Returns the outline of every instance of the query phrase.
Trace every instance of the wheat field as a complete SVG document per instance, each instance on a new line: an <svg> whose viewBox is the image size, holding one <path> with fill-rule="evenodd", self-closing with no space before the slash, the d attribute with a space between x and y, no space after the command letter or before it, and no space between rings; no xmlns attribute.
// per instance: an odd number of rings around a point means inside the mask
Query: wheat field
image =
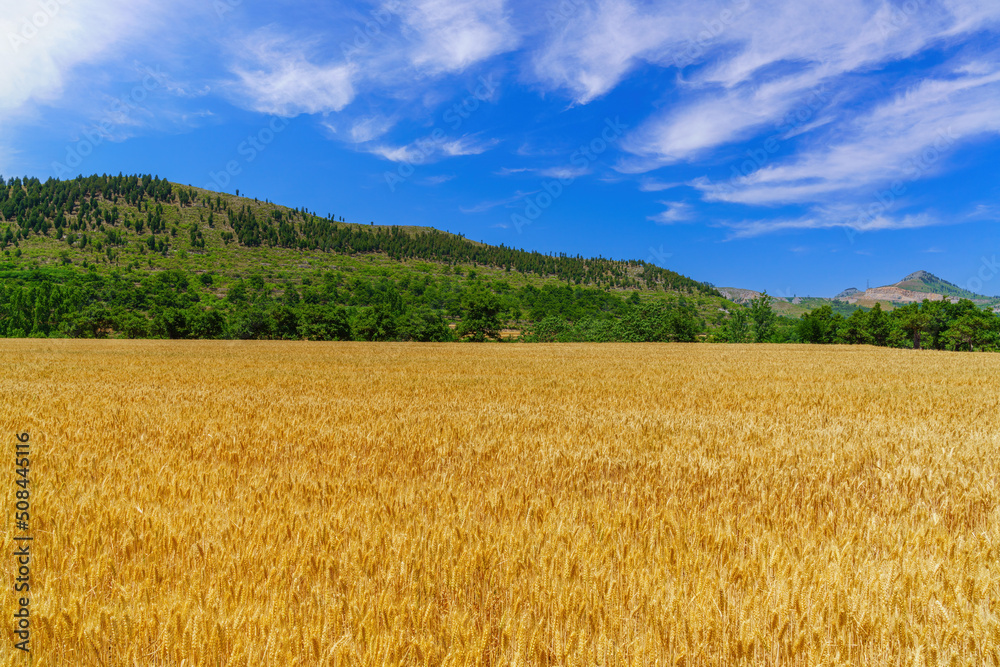
<svg viewBox="0 0 1000 667"><path fill-rule="evenodd" d="M32 442L31 665L1000 665L1000 462L1000 355L803 346L420 344L1 340L0 419L7 468L0 474L2 614L0 665L27 665L27 656L13 649L14 433L28 431Z"/></svg>

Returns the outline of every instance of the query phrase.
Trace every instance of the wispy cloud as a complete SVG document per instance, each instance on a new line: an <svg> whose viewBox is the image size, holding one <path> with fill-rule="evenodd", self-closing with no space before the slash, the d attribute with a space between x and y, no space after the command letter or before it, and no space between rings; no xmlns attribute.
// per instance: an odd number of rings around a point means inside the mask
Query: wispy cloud
<svg viewBox="0 0 1000 667"><path fill-rule="evenodd" d="M897 196L903 195L907 184L938 172L946 163L945 157L958 144L982 134L1000 132L1000 114L995 113L1000 99L1000 65L994 71L979 75L957 75L929 80L845 124L847 137L831 143L820 142L779 164L764 167L750 175L725 183L699 182L707 200L760 205L821 202L834 195L842 202L845 194L864 192L868 199L874 198L873 187L897 182Z"/></svg>
<svg viewBox="0 0 1000 667"><path fill-rule="evenodd" d="M437 186L452 181L457 177L453 174L445 174L441 175L436 175L427 177L420 180L418 184L429 186Z"/></svg>
<svg viewBox="0 0 1000 667"><path fill-rule="evenodd" d="M657 192L672 189L684 185L684 183L678 182L664 182L651 179L644 179L640 182L639 189L643 192Z"/></svg>
<svg viewBox="0 0 1000 667"><path fill-rule="evenodd" d="M520 174L531 174L547 178L563 179L572 180L592 173L592 169L585 167L579 167L567 165L558 165L560 166L544 167L502 168L494 173L499 176L505 177Z"/></svg>
<svg viewBox="0 0 1000 667"><path fill-rule="evenodd" d="M422 71L432 75L441 73L462 71L471 65L516 47L519 39L509 23L503 0L413 0L398 6L406 26L406 31L415 42L409 54L412 64Z"/></svg>
<svg viewBox="0 0 1000 667"><path fill-rule="evenodd" d="M150 0L55 0L43 3L36 0L5 0L0 16L0 99L0 121L36 103L59 105L67 95L85 102L94 91L87 85L69 87L75 71L83 67L100 63L118 66L127 51L142 42L147 56L155 50L154 44L168 30L178 30L185 19L178 20L177 15L190 19L201 12L190 0L180 0L169 8Z"/></svg>
<svg viewBox="0 0 1000 667"><path fill-rule="evenodd" d="M980 220L985 220L1000 221L1000 205L990 204L977 204L973 210L969 215L969 219Z"/></svg>
<svg viewBox="0 0 1000 667"><path fill-rule="evenodd" d="M752 137L763 129L778 127L789 113L798 110L817 89L831 88L841 93L849 87L844 77L852 73L863 72L911 55L954 36L1000 24L1000 6L956 1L918 3L919 18L906 14L907 9L886 2L872 3L865 0L845 0L834 5L816 0L793 3L756 3L730 24L702 52L701 62L710 63L684 82L682 101L655 114L624 141L624 148L644 160L623 165L635 171L696 159L715 148ZM834 122L837 116L826 114L807 125L800 124L786 138ZM710 3L701 8L683 2L670 10L681 14L719 11ZM666 48L671 37L665 35L661 47Z"/></svg>
<svg viewBox="0 0 1000 667"><path fill-rule="evenodd" d="M611 91L641 59L661 61L667 51L679 49L686 35L694 35L704 29L699 20L711 15L711 11L698 11L694 2L672 3L661 8L648 5L640 7L628 0L599 0L593 4L579 2L577 11L555 31L535 54L533 61L534 73L538 80L551 87L567 89L576 103L585 104Z"/></svg>
<svg viewBox="0 0 1000 667"><path fill-rule="evenodd" d="M402 146L378 145L367 147L365 151L387 160L400 163L419 164L428 164L447 158L482 154L499 144L497 139L481 140L474 135L468 135L455 139L439 138L433 134Z"/></svg>
<svg viewBox="0 0 1000 667"><path fill-rule="evenodd" d="M593 171L588 167L559 166L536 170L542 177L569 180L579 178L589 174Z"/></svg>
<svg viewBox="0 0 1000 667"><path fill-rule="evenodd" d="M500 142L496 139L481 141L474 136L465 136L452 141L448 141L442 144L441 151L446 156L451 157L471 155L479 155L497 146Z"/></svg>
<svg viewBox="0 0 1000 667"><path fill-rule="evenodd" d="M352 141L359 143L363 143L377 139L385 135L396 123L395 119L385 117L378 115L372 116L363 116L352 121L349 135Z"/></svg>
<svg viewBox="0 0 1000 667"><path fill-rule="evenodd" d="M820 82L814 76L803 75L783 80L755 85L745 84L714 96L694 96L697 101L691 102L679 109L654 116L626 138L622 145L625 150L644 159L640 164L639 170L648 170L661 166L699 158L708 151L721 145L752 137L763 128L772 126L799 103L809 86L818 86Z"/></svg>
<svg viewBox="0 0 1000 667"><path fill-rule="evenodd" d="M689 204L681 202L674 202L663 201L659 202L667 208L654 216L650 216L648 219L662 225L668 225L691 220L693 216L692 208Z"/></svg>
<svg viewBox="0 0 1000 667"><path fill-rule="evenodd" d="M262 30L245 39L240 53L241 62L232 68L238 79L235 87L238 101L255 111L289 117L301 114L327 113L341 110L354 99L355 91L352 80L356 71L356 65L344 63L316 63L307 52L308 44L268 30Z"/></svg>
<svg viewBox="0 0 1000 667"><path fill-rule="evenodd" d="M521 168L508 168L504 167L493 173L496 175L505 177L520 173L531 172L533 169L525 167Z"/></svg>
<svg viewBox="0 0 1000 667"><path fill-rule="evenodd" d="M728 240L751 238L778 232L802 230L820 230L842 228L848 228L860 233L890 230L915 229L940 225L946 223L942 218L926 213L915 214L896 217L885 215L881 215L860 221L850 211L818 210L797 218L777 218L753 219L734 222L720 222L721 225L730 229Z"/></svg>
<svg viewBox="0 0 1000 667"><path fill-rule="evenodd" d="M513 204L520 202L526 197L536 194L541 191L536 190L532 191L517 191L510 197L498 200L490 200L481 202L473 206L467 207L460 207L460 212L468 214L473 214L482 213L500 207L508 207Z"/></svg>

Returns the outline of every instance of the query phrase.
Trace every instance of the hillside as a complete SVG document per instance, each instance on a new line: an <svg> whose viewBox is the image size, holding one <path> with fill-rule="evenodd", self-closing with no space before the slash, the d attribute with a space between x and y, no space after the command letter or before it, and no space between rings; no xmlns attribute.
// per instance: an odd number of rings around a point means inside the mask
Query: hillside
<svg viewBox="0 0 1000 667"><path fill-rule="evenodd" d="M9 331L29 333L36 325L13 326L10 311L32 311L23 301L40 299L38 290L15 297L9 291L38 288L47 294L58 287L78 293L74 306L97 313L88 333L121 333L129 312L138 335L167 309L184 310L191 319L226 312L233 315L258 303L270 319L280 304L301 315L309 307L340 308L353 325L370 311L391 312L399 321L416 316L456 326L471 292L491 293L500 303L501 321L517 329L547 317L608 319L620 313L628 300L684 303L695 308L704 324L728 303L713 287L645 262L550 255L471 241L461 236L428 228L355 224L333 216L322 218L306 210L179 185L154 176L83 176L71 181L20 179L0 180L0 264ZM51 335L55 320L69 316L54 309L40 326Z"/></svg>
<svg viewBox="0 0 1000 667"><path fill-rule="evenodd" d="M872 308L877 303L886 311L911 303L920 303L925 300L958 302L963 299L968 299L981 306L1000 306L1000 298L983 296L961 288L926 271L921 270L910 274L895 284L861 290L853 287L845 289L832 298L816 297L776 297L772 295L772 307L776 313L783 316L797 318L819 307L830 305L834 311L848 317L857 308ZM741 288L721 287L718 292L735 303L744 304L760 296L762 292Z"/></svg>
<svg viewBox="0 0 1000 667"><path fill-rule="evenodd" d="M930 293L959 298L964 298L972 300L986 300L990 298L959 287L928 272L921 270L904 277L900 282L896 283L895 287L918 293Z"/></svg>
<svg viewBox="0 0 1000 667"><path fill-rule="evenodd" d="M852 288L841 293L836 298L846 302L870 307L877 302L886 306L921 302L926 299L933 301L948 300L955 304L962 299L968 299L980 305L992 305L1000 300L973 293L923 270L908 275L896 283L885 286L872 288L862 291Z"/></svg>

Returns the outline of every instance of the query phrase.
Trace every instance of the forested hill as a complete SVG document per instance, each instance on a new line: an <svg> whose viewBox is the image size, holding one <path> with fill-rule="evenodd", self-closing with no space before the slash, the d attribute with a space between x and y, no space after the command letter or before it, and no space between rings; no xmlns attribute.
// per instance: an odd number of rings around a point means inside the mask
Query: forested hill
<svg viewBox="0 0 1000 667"><path fill-rule="evenodd" d="M456 235L427 228L354 224L332 215L322 217L306 210L178 185L153 176L84 176L71 181L0 178L0 336L131 337L439 341L519 336L537 340L696 340L719 326L729 303L710 286L645 262L559 256L477 243Z"/></svg>
<svg viewBox="0 0 1000 667"><path fill-rule="evenodd" d="M165 256L180 249L195 253L205 250L205 229L216 229L223 244L251 248L262 247L344 254L380 253L396 260L418 259L451 264L471 264L554 278L571 284L616 289L639 289L721 296L713 287L643 261L626 261L551 255L473 242L463 237L427 228L349 224L335 216L321 217L307 211L178 185L153 176L108 176L104 175L66 181L25 178L0 179L0 213L4 227L0 241L4 250L33 235L62 240L67 251L82 250L97 242L105 252L106 261L120 264L125 257L152 251ZM176 240L178 232L183 232L189 243Z"/></svg>

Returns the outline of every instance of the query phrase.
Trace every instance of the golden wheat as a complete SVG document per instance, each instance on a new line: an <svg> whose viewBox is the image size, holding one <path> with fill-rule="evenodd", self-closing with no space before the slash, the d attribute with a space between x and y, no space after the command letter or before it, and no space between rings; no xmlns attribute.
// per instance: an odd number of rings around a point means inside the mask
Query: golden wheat
<svg viewBox="0 0 1000 667"><path fill-rule="evenodd" d="M831 347L650 345L416 345L42 340L1 342L0 434L32 433L33 665L924 665L997 665L1000 648L1000 458L1000 356ZM2 666L27 664L12 647L13 563L0 559ZM13 550L13 455L0 476L1 552Z"/></svg>

